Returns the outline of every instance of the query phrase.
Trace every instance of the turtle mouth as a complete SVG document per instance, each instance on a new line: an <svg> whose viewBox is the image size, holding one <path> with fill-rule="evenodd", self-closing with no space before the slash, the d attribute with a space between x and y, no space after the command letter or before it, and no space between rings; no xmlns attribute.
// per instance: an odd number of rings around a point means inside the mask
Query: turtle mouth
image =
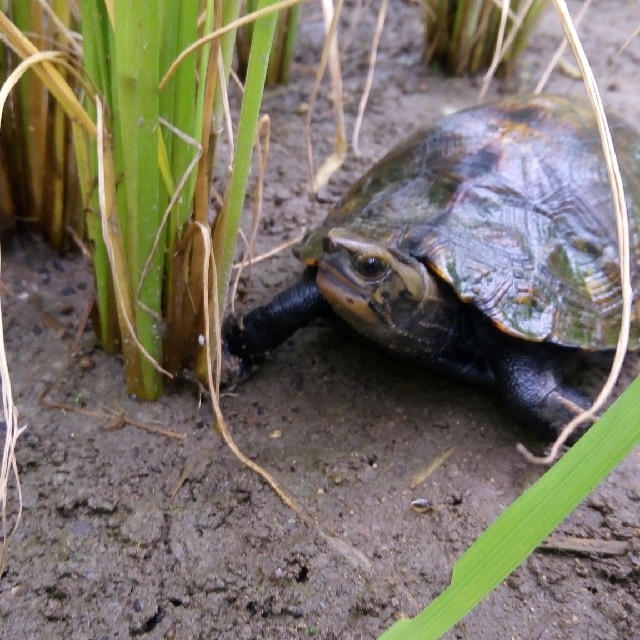
<svg viewBox="0 0 640 640"><path fill-rule="evenodd" d="M343 271L330 264L325 260L321 260L319 264L316 279L317 284L322 294L332 307L341 315L345 313L359 318L363 321L374 323L378 322L377 316L371 308L369 302L371 293L361 290L354 281L346 276Z"/></svg>

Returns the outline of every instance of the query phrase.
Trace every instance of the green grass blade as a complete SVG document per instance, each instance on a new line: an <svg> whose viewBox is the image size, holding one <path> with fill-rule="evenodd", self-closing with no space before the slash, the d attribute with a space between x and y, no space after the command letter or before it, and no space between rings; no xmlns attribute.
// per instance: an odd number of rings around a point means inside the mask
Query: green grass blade
<svg viewBox="0 0 640 640"><path fill-rule="evenodd" d="M288 10L287 16L286 33L284 37L285 41L283 47L281 76L280 81L286 85L289 80L289 73L294 54L295 44L297 36L298 26L300 15L300 5L295 5Z"/></svg>
<svg viewBox="0 0 640 640"><path fill-rule="evenodd" d="M89 206L86 218L87 232L93 246L92 257L95 279L97 304L99 312L94 320L95 329L106 352L114 352L118 349L119 331L117 324L117 315L110 280L111 276L108 256L102 234L99 212L98 195L94 185L97 168L97 149L95 140L83 136L83 141L74 140L80 170L89 172L90 180L87 176L80 182L83 186L83 197ZM104 3L93 0L82 0L81 5L82 18L81 22L83 41L92 45L84 47L83 64L89 76L93 81L105 104L112 110L113 102L111 88L112 84L110 58L108 54L111 28ZM94 103L87 97L83 102L94 123L96 118ZM84 167L81 160L83 153L88 164ZM88 148L80 153L80 148L84 143Z"/></svg>
<svg viewBox="0 0 640 640"><path fill-rule="evenodd" d="M152 249L162 215L159 199L161 187L160 173L157 158L157 132L159 113L159 69L162 17L161 2L142 3L125 0L114 0L115 28L115 63L119 108L114 116L119 122L119 128L113 128L121 135L122 160L126 182L126 207L119 209L122 236L124 241L131 289L135 299L135 315L134 324L139 341L158 363L162 360L161 291L163 252L159 251L152 255ZM155 398L160 394L162 386L160 373L144 358L141 363L141 380L129 380L129 391L145 399Z"/></svg>
<svg viewBox="0 0 640 640"><path fill-rule="evenodd" d="M242 212L251 162L253 148L271 49L277 21L277 13L274 12L256 21L254 25L251 50L248 63L244 94L239 121L236 150L231 178L222 211L216 223L213 239L213 249L217 262L218 308L222 316L230 279L234 250ZM260 0L257 5L258 10L274 5L276 0Z"/></svg>
<svg viewBox="0 0 640 640"><path fill-rule="evenodd" d="M161 115L178 130L196 140L200 140L201 114L194 113L194 102L196 98L196 70L197 56L191 56L182 63L161 94ZM164 21L161 68L164 72L181 51L197 39L197 27L199 11L199 2L185 3L180 0L174 0L166 5ZM168 131L163 130L163 135L166 142L172 177L174 184L178 183L191 162L195 154L194 148ZM193 187L195 180L195 173L189 180L188 184L170 217L167 246L172 247L191 211ZM172 261L168 260L168 268Z"/></svg>
<svg viewBox="0 0 640 640"><path fill-rule="evenodd" d="M522 562L542 541L640 442L640 416L638 410L638 399L640 395L640 377L638 377L618 400L563 458L502 513L465 553L455 565L450 586L425 609L411 620L400 620L381 636L379 640L437 640L463 617Z"/></svg>

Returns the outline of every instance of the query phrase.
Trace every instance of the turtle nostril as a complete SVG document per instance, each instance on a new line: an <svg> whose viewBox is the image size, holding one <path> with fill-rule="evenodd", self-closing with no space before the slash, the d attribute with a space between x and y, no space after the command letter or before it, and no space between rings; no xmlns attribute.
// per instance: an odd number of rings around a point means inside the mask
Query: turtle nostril
<svg viewBox="0 0 640 640"><path fill-rule="evenodd" d="M322 244L323 252L328 253L332 253L336 251L336 246L334 242L331 238L330 236L325 236L323 239Z"/></svg>

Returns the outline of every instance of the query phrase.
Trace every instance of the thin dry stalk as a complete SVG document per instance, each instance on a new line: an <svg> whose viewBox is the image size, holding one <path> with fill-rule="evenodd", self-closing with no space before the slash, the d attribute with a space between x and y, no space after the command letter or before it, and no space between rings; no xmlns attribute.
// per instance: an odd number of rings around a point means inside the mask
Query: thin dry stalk
<svg viewBox="0 0 640 640"><path fill-rule="evenodd" d="M628 346L633 298L630 273L630 246L628 216L621 175L606 116L595 78L564 0L553 0L566 36L582 74L586 90L593 107L599 133L601 138L606 165L611 187L617 226L622 296L621 327L613 363L608 377L600 393L590 408L579 415L568 423L552 446L548 455L543 457L534 456L520 443L517 448L530 461L541 464L551 464L557 457L561 448L580 425L595 419L597 413L608 399L619 376L626 354Z"/></svg>
<svg viewBox="0 0 640 640"><path fill-rule="evenodd" d="M213 411L216 419L216 428L227 445L241 463L259 475L268 483L284 504L300 515L304 517L302 510L295 502L281 487L269 472L246 456L237 446L224 419L219 403L219 385L222 363L221 349L216 349L216 363L212 363L210 338L211 334L211 324L213 320L213 330L219 345L221 338L221 322L217 305L216 268L212 250L210 229L205 225L195 222L204 246L203 259L203 272L204 276L203 291L209 292L209 276L211 276L212 294L204 303L205 344L207 383Z"/></svg>
<svg viewBox="0 0 640 640"><path fill-rule="evenodd" d="M222 51L219 48L217 61L218 67L218 77L220 80L219 85L222 101L225 124L227 132L227 138L230 150L230 157L229 166L233 166L233 159L235 156L235 139L233 133L233 121L229 101L227 84L221 80L224 78L224 71ZM231 76L239 89L242 95L244 91L244 86L239 80L236 74L231 69Z"/></svg>
<svg viewBox="0 0 640 640"><path fill-rule="evenodd" d="M479 103L483 99L489 86L495 75L501 62L513 44L518 33L527 15L533 4L534 0L527 0L518 13L513 18L513 24L505 41L502 43L507 16L511 14L510 7L510 0L503 0L502 5L501 19L499 36L497 40L493 58L490 67L483 78L483 83L478 98Z"/></svg>
<svg viewBox="0 0 640 640"><path fill-rule="evenodd" d="M557 65L565 51L568 45L567 37L565 36L553 55L534 90L535 94L542 92L551 74ZM580 25L583 19L586 15L592 0L585 0L574 20L574 24L576 28Z"/></svg>
<svg viewBox="0 0 640 640"><path fill-rule="evenodd" d="M61 58L62 54L58 52L37 52L27 58L20 63L8 77L0 89L0 124L7 99L10 93L20 79L29 68L36 67L40 64L47 61L52 61Z"/></svg>
<svg viewBox="0 0 640 640"><path fill-rule="evenodd" d="M262 215L264 180L265 172L268 160L270 141L270 119L268 115L260 117L257 128L255 145L257 151L258 173L253 202L252 215L251 231L249 239L247 243L247 253L250 257L246 264L250 267L252 263L251 257L256 243L260 219ZM230 290L231 314L235 316L235 301L237 288L242 274L243 266L237 270ZM264 137L264 143L260 140ZM240 264L245 265L244 261Z"/></svg>
<svg viewBox="0 0 640 640"><path fill-rule="evenodd" d="M236 270L242 269L248 266L254 265L277 255L283 251L294 246L303 240L305 234L299 234L299 235L281 244L266 252L233 265L233 269Z"/></svg>
<svg viewBox="0 0 640 640"><path fill-rule="evenodd" d="M409 485L410 489L414 489L423 484L428 478L432 476L435 471L444 464L449 457L454 453L456 447L452 447L441 454L437 456L424 468L413 475Z"/></svg>
<svg viewBox="0 0 640 640"><path fill-rule="evenodd" d="M505 51L503 47L504 34L506 29L507 21L510 11L510 0L502 0L501 5L501 14L499 27L494 50L494 55L490 66L485 74L477 102L481 102L498 68L501 59Z"/></svg>
<svg viewBox="0 0 640 640"><path fill-rule="evenodd" d="M213 318L215 340L221 340L221 324L217 306L216 273L216 265L211 249L210 231L208 226L195 222L191 229L196 226L205 248L204 257L209 267L204 266L203 271L205 275L204 291L208 291L209 284L208 279L210 275L213 289L209 304L205 304L204 322L205 326L205 347L207 370L207 383L212 406L216 421L216 428L229 448L242 464L263 478L285 505L293 511L309 526L327 541L335 551L339 553L360 570L371 572L371 564L364 554L348 544L336 533L322 526L311 516L305 512L268 471L250 459L238 448L226 423L219 404L219 386L222 358L221 351L216 349L215 376L214 379L210 340L211 332L211 322Z"/></svg>
<svg viewBox="0 0 640 640"><path fill-rule="evenodd" d="M352 146L355 154L359 156L359 149L358 145L359 133L370 91L372 86L378 47L381 35L383 30L388 8L388 0L382 0L378 15L371 48L370 53L368 70L364 89L361 97L352 135Z"/></svg>
<svg viewBox="0 0 640 640"><path fill-rule="evenodd" d="M323 0L326 36L320 60L317 67L315 80L310 97L306 121L307 157L309 170L310 188L310 193L316 193L319 188L327 183L330 176L340 167L346 156L347 149L344 122L342 91L342 82L336 36L339 17L342 11L343 0L338 0L337 7L333 7L330 0ZM323 75L328 63L332 84L334 108L336 119L336 130L334 148L334 153L326 159L319 171L314 178L314 169L311 136L311 122L313 110Z"/></svg>
<svg viewBox="0 0 640 640"><path fill-rule="evenodd" d="M67 24L62 21L49 3L45 0L37 0L48 20L57 28L55 30L58 37L64 42L70 53L81 60L83 54L81 46L78 41L78 35L69 29ZM56 43L59 47L62 43Z"/></svg>
<svg viewBox="0 0 640 640"><path fill-rule="evenodd" d="M640 26L636 28L631 34L625 41L613 58L611 64L615 63L624 50L628 47L632 40L636 38L640 33Z"/></svg>
<svg viewBox="0 0 640 640"><path fill-rule="evenodd" d="M231 22L199 39L183 51L173 62L162 79L159 85L160 92L172 76L181 62L189 55L208 43L213 42L225 34L240 28L272 13L277 12L301 3L304 0L283 0L270 6L246 15Z"/></svg>
<svg viewBox="0 0 640 640"><path fill-rule="evenodd" d="M2 519L2 545L0 549L0 573L1 573L8 543L19 522L22 511L22 497L21 488L15 455L15 448L18 438L24 431L26 427L18 428L17 413L12 397L11 384L4 346L4 340L1 309L0 303L0 376L3 400L3 412L5 427L5 440L3 449L2 464L0 468L0 507ZM59 58L60 54L52 52L35 53L20 63L7 79L0 89L0 126L2 121L2 115L9 94L23 74L29 69ZM18 499L18 508L13 527L9 527L7 508L9 486L12 476L14 480Z"/></svg>
<svg viewBox="0 0 640 640"><path fill-rule="evenodd" d="M5 440L3 449L2 464L0 468L0 506L2 522L2 544L0 548L0 576L3 572L5 555L10 539L17 527L22 513L22 494L15 453L16 442L27 426L18 427L18 415L13 400L11 383L4 345L4 340L2 316L2 306L0 301L0 381L2 389L3 409L3 414L5 426ZM18 501L18 509L12 526L10 528L7 507L11 478L13 478Z"/></svg>

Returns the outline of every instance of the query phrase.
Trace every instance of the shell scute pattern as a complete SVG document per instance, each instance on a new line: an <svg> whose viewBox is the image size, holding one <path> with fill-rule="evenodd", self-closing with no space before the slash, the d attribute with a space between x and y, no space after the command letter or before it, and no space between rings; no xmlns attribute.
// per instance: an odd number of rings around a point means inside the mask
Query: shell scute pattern
<svg viewBox="0 0 640 640"><path fill-rule="evenodd" d="M383 159L350 190L341 204L331 212L323 225L307 239L298 253L308 264L319 258L321 238L333 227L343 227L419 259L453 288L462 301L476 306L504 332L530 341L545 341L586 349L606 349L615 347L620 324L621 298L616 228L612 200L598 134L589 108L563 98L530 95L454 114L432 129L419 134ZM637 295L640 258L640 147L637 132L614 118L611 122L628 203L632 249L632 281ZM638 320L634 314L630 347L638 347Z"/></svg>

